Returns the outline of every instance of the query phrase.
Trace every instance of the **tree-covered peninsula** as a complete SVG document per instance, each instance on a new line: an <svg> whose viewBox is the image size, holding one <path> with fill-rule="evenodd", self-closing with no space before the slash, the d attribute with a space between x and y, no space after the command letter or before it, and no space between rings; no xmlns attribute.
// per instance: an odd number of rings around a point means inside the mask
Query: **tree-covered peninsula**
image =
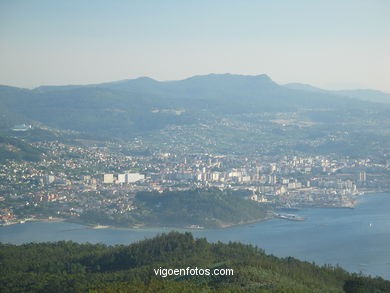
<svg viewBox="0 0 390 293"><path fill-rule="evenodd" d="M87 211L83 213L80 219L83 223L119 226L126 227L142 226L147 227L192 227L219 228L267 219L273 215L269 206L249 200L251 192L245 190L237 191L229 190L221 191L217 189L210 189L200 190L195 190L155 192L138 192L135 198L135 203L136 209L130 211L124 214L107 214L101 211L95 210Z"/></svg>

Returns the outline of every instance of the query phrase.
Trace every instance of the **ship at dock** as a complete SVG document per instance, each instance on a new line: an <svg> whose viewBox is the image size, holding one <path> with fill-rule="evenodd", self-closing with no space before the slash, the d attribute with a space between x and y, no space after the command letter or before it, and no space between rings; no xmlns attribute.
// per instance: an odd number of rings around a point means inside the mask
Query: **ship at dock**
<svg viewBox="0 0 390 293"><path fill-rule="evenodd" d="M303 217L293 214L283 214L279 213L274 215L277 216L275 217L282 219L293 221L303 221L307 218Z"/></svg>

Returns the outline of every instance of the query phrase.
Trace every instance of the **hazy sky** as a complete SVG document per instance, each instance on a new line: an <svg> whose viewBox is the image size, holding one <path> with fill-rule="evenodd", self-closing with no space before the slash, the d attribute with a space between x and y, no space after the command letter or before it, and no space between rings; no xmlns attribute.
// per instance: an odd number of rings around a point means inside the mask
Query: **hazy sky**
<svg viewBox="0 0 390 293"><path fill-rule="evenodd" d="M182 79L193 75L213 73L261 74L266 73L277 83L300 82L331 89L350 88L373 88L390 92L390 0L238 0L234 1L224 0L143 0L137 1L57 0L0 0L0 84L30 87L46 84L73 84L109 81L147 76L160 80Z"/></svg>

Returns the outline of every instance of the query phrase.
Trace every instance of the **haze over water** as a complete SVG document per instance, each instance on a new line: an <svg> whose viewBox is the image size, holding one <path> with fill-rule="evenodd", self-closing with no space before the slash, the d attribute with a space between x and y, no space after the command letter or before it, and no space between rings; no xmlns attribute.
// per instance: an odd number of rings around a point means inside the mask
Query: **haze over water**
<svg viewBox="0 0 390 293"><path fill-rule="evenodd" d="M377 275L390 280L390 212L390 194L372 194L359 197L359 203L355 209L307 209L299 211L298 214L307 217L307 221L297 222L277 219L246 225L217 230L194 230L190 231L197 237L205 237L210 241L238 241L253 244L265 249L266 253L278 256L292 256L302 260L314 261L318 264L338 264L349 271L362 272L373 276ZM137 230L117 229L106 229L92 230L80 225L62 222L54 223L41 223L37 222L0 227L0 241L18 244L28 242L35 242L69 240L80 242L115 244L125 244L151 237L159 233L171 231L167 229L141 229Z"/></svg>

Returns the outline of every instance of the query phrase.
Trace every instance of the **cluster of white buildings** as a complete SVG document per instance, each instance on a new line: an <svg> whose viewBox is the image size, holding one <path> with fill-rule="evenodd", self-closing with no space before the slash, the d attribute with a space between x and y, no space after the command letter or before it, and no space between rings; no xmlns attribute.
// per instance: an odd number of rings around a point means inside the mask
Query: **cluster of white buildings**
<svg viewBox="0 0 390 293"><path fill-rule="evenodd" d="M125 184L134 183L145 179L145 175L138 173L125 173L121 174L104 174L103 177L103 183L106 184Z"/></svg>

